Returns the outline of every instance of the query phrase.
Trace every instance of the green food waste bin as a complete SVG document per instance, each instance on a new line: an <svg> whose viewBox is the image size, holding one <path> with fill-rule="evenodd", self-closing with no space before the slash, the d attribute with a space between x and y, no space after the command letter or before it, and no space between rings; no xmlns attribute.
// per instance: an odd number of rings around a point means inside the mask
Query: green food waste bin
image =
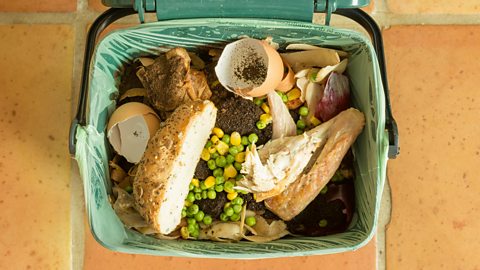
<svg viewBox="0 0 480 270"><path fill-rule="evenodd" d="M86 209L92 234L98 242L109 249L122 252L153 255L216 258L268 258L326 254L342 252L358 249L367 243L375 233L383 187L385 182L387 160L398 155L398 131L390 109L381 34L379 28L369 16L358 8L367 5L369 1L314 0L270 0L262 1L242 0L232 1L222 0L184 1L160 0L140 0L132 1L111 1L103 1L110 8L97 19L89 31L85 52L85 60L77 115L72 122L70 134L70 152L77 161L84 187ZM125 64L140 56L158 54L170 47L184 47L190 50L210 47L219 48L243 36L263 39L269 36L282 48L291 43L304 43L343 50L349 53L349 62L347 70L350 80L353 105L365 114L367 124L353 146L356 162L355 197L356 207L352 222L345 232L321 237L302 237L292 236L266 243L239 242L235 243L224 243L205 241L173 240L162 240L147 236L126 228L115 213L109 200L111 192L108 163L112 153L106 137L106 124L116 105L115 99L118 95L119 74ZM364 27L370 35L371 39L355 31L310 23L314 12L325 12L327 25L332 14L337 14L350 18ZM145 12L156 12L158 21L114 31L97 43L97 37L111 23L123 17L137 13L143 23Z"/></svg>

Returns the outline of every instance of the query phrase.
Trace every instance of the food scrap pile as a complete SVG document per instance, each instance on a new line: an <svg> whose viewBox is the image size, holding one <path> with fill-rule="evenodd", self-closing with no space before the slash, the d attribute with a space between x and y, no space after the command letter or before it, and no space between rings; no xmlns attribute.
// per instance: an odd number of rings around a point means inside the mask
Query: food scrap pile
<svg viewBox="0 0 480 270"><path fill-rule="evenodd" d="M127 65L121 77L120 96L117 101L118 106L110 118L107 128L107 136L116 154L110 162L110 177L114 185L113 208L125 225L147 235L164 239L191 239L221 241L241 241L267 242L292 234L319 236L344 231L350 223L354 209L353 164L354 158L349 149L363 129L365 120L363 114L350 106L350 90L348 77L344 73L348 63L348 56L345 52L303 44L290 44L280 54L271 41L245 38L226 45L224 49L189 52L182 48L174 48L156 57L142 57Z"/></svg>

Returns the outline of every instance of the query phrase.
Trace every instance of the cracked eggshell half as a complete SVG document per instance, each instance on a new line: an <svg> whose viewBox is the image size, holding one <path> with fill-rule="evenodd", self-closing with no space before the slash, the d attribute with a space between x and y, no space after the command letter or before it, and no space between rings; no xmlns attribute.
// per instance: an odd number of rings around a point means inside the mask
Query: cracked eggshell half
<svg viewBox="0 0 480 270"><path fill-rule="evenodd" d="M113 113L109 120L107 127L107 136L109 141L117 153L125 157L128 162L135 163L139 162L145 151L149 139L153 136L160 126L160 119L153 109L142 103L136 102L129 102L117 108Z"/></svg>
<svg viewBox="0 0 480 270"><path fill-rule="evenodd" d="M265 41L249 38L245 38L229 44L224 49L215 68L215 71L220 83L228 90L246 98L257 97L263 96L275 89L282 80L284 67L279 53Z"/></svg>

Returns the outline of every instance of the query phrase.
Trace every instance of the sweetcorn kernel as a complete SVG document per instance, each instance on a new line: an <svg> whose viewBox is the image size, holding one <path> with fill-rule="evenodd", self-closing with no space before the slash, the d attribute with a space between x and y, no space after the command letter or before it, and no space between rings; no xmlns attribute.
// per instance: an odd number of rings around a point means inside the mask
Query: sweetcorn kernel
<svg viewBox="0 0 480 270"><path fill-rule="evenodd" d="M222 138L224 135L224 134L223 130L217 127L215 127L215 129L214 127L212 131L218 138Z"/></svg>
<svg viewBox="0 0 480 270"><path fill-rule="evenodd" d="M205 161L208 161L210 158L210 154L209 150L204 148L202 151L201 155L201 159Z"/></svg>
<svg viewBox="0 0 480 270"><path fill-rule="evenodd" d="M197 178L193 178L191 182L195 187L199 187L200 183L198 179Z"/></svg>
<svg viewBox="0 0 480 270"><path fill-rule="evenodd" d="M215 184L215 177L211 176L209 176L209 178L208 176L204 182L205 185L207 189L213 187Z"/></svg>
<svg viewBox="0 0 480 270"><path fill-rule="evenodd" d="M299 89L295 87L296 88L294 88L287 93L287 97L288 101L294 100L300 98L301 94L301 91Z"/></svg>
<svg viewBox="0 0 480 270"><path fill-rule="evenodd" d="M241 143L241 135L237 132L233 132L230 137L230 143L235 146L240 145Z"/></svg>
<svg viewBox="0 0 480 270"><path fill-rule="evenodd" d="M264 112L268 114L269 112L270 114L270 110L269 106L265 103L264 102L261 106L261 107L264 111Z"/></svg>
<svg viewBox="0 0 480 270"><path fill-rule="evenodd" d="M321 124L321 121L317 118L314 116L313 115L310 119L310 122L315 126L317 126Z"/></svg>
<svg viewBox="0 0 480 270"><path fill-rule="evenodd" d="M238 193L236 192L231 192L233 193L228 193L227 195L227 199L231 200L230 201L235 199L238 195Z"/></svg>
<svg viewBox="0 0 480 270"><path fill-rule="evenodd" d="M235 155L235 161L241 163L243 163L245 160L246 153L245 152L241 152Z"/></svg>
<svg viewBox="0 0 480 270"><path fill-rule="evenodd" d="M224 177L228 179L228 178L232 178L236 176L237 175L237 171L233 165L231 164L227 166L224 169Z"/></svg>
<svg viewBox="0 0 480 270"><path fill-rule="evenodd" d="M216 143L220 140L218 136L217 135L213 135L210 140L215 144Z"/></svg>
<svg viewBox="0 0 480 270"><path fill-rule="evenodd" d="M268 124L272 122L272 116L270 114L264 113L266 114L262 114L260 117L260 121L264 122L264 123Z"/></svg>
<svg viewBox="0 0 480 270"><path fill-rule="evenodd" d="M215 147L218 152L220 155L224 155L228 152L229 148L228 144L224 143L226 142L220 141L219 141L217 145Z"/></svg>

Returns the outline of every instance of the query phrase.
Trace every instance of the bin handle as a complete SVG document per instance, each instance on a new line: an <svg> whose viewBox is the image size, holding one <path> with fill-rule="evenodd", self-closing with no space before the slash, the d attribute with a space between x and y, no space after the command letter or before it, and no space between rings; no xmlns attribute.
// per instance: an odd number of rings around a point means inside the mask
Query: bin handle
<svg viewBox="0 0 480 270"><path fill-rule="evenodd" d="M394 160L399 153L399 137L397 125L392 113L389 92L384 51L383 40L380 28L374 20L367 13L360 9L337 9L334 13L351 19L363 27L367 31L371 38L373 46L377 56L380 71L385 95L386 111L385 127L388 133L389 138L388 157Z"/></svg>
<svg viewBox="0 0 480 270"><path fill-rule="evenodd" d="M88 92L89 78L89 72L92 58L97 38L105 29L108 26L114 22L126 16L136 14L135 10L131 8L110 8L98 17L92 25L88 32L83 65L79 99L78 103L77 112L73 120L70 128L69 143L69 151L72 156L75 156L76 140L76 131L79 126L86 126L86 105ZM383 42L381 32L378 26L372 18L366 13L359 9L338 9L333 13L350 18L362 26L369 34L372 40L373 45L377 55L385 94L386 106L386 127L389 137L388 157L392 159L396 157L399 153L398 134L397 124L392 114L390 101L383 47Z"/></svg>

